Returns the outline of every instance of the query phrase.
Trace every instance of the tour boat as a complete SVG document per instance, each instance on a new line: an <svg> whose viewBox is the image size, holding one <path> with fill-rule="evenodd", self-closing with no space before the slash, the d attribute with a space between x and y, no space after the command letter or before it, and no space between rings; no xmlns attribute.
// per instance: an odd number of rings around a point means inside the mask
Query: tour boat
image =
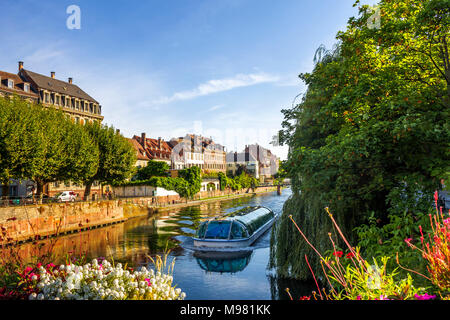
<svg viewBox="0 0 450 320"><path fill-rule="evenodd" d="M193 238L195 247L214 248L231 248L248 247L254 242L266 231L270 228L278 216L270 209L261 206L255 207L247 207L229 214L202 222Z"/></svg>

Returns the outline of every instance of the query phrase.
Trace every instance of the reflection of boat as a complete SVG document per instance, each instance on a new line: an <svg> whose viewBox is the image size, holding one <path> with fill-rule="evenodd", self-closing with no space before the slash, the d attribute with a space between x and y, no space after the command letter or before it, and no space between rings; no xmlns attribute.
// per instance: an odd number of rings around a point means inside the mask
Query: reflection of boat
<svg viewBox="0 0 450 320"><path fill-rule="evenodd" d="M193 254L198 263L203 270L213 272L225 272L234 273L243 270L250 262L253 251L246 251L224 252L207 252L197 251Z"/></svg>
<svg viewBox="0 0 450 320"><path fill-rule="evenodd" d="M194 238L194 246L198 247L219 248L227 248L245 247L249 246L255 241L267 230L271 227L277 217L272 210L261 206L256 207L247 207L221 217L217 217L203 222L199 227Z"/></svg>

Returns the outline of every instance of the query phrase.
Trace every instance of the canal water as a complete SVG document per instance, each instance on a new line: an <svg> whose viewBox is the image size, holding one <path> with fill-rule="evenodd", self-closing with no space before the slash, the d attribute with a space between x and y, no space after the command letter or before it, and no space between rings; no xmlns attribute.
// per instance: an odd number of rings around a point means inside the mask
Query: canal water
<svg viewBox="0 0 450 320"><path fill-rule="evenodd" d="M268 270L271 231L267 231L251 246L242 251L209 253L194 250L192 237L203 219L220 215L248 206L262 205L271 208L276 214L281 214L284 203L291 194L291 189L284 189L281 196L274 192L255 196L208 203L189 207L173 209L149 216L137 217L122 223L57 238L52 251L56 254L55 261L62 264L68 252L73 256L84 255L89 259L101 257L135 267L150 265L148 256L160 255L169 249L168 261L175 259L173 276L175 284L186 293L186 299L207 300L220 300L224 299L235 300L274 300L290 298L285 291L288 286L293 296L309 295L314 288L311 283L305 283L292 280L280 279L272 270ZM22 246L23 255L36 255L36 246L27 244Z"/></svg>

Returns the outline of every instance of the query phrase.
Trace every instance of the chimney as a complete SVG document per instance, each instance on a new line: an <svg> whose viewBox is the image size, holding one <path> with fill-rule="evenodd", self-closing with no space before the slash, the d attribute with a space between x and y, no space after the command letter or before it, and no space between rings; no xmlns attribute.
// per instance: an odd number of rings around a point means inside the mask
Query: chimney
<svg viewBox="0 0 450 320"><path fill-rule="evenodd" d="M146 133L141 133L141 144L143 147L145 151L146 148Z"/></svg>
<svg viewBox="0 0 450 320"><path fill-rule="evenodd" d="M55 73L53 70L51 73L51 78L55 79L53 78L55 78Z"/></svg>
<svg viewBox="0 0 450 320"><path fill-rule="evenodd" d="M23 68L23 61L19 61L18 63L18 67L19 73Z"/></svg>
<svg viewBox="0 0 450 320"><path fill-rule="evenodd" d="M73 78L71 77L68 78L68 83L71 84L72 84L73 80Z"/></svg>
<svg viewBox="0 0 450 320"><path fill-rule="evenodd" d="M162 147L162 142L161 137L158 137L158 148L161 149Z"/></svg>

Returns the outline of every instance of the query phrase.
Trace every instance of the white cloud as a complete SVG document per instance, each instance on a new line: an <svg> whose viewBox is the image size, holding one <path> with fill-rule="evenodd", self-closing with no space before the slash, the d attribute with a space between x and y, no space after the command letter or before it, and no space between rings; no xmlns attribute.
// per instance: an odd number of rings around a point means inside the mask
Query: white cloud
<svg viewBox="0 0 450 320"><path fill-rule="evenodd" d="M55 45L57 46L43 47L39 48L31 54L25 57L24 59L28 64L33 65L38 65L49 62L50 61L54 64L54 60L63 57L64 53L64 51L60 49L56 49L61 46L59 46L59 45Z"/></svg>
<svg viewBox="0 0 450 320"><path fill-rule="evenodd" d="M280 77L264 73L260 73L256 74L238 74L231 78L210 80L205 83L201 84L194 89L178 92L169 97L163 97L153 102L156 103L168 103L181 100L186 100L219 92L231 90L235 88L255 85L263 83L274 82L278 81Z"/></svg>
<svg viewBox="0 0 450 320"><path fill-rule="evenodd" d="M222 108L224 105L215 105L211 107L207 110L210 111L214 111Z"/></svg>

